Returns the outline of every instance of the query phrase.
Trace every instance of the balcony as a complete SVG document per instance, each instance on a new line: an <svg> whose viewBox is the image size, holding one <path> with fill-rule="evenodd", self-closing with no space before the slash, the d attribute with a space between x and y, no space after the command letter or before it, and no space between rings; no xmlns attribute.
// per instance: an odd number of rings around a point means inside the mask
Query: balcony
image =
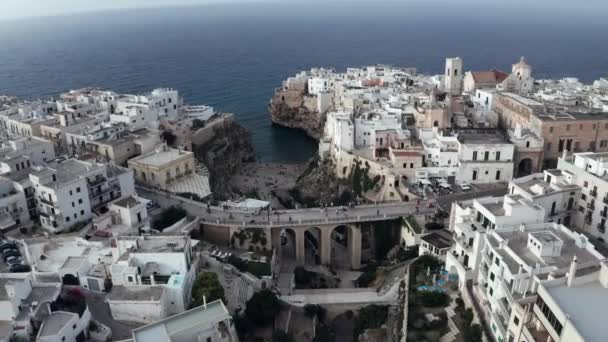
<svg viewBox="0 0 608 342"><path fill-rule="evenodd" d="M102 184L108 180L105 177L101 176L96 176L95 178L91 179L87 179L88 185L91 187L96 186Z"/></svg>
<svg viewBox="0 0 608 342"><path fill-rule="evenodd" d="M604 233L606 229L605 227L605 223L598 223L597 226L598 231L602 233Z"/></svg>
<svg viewBox="0 0 608 342"><path fill-rule="evenodd" d="M591 215L586 215L588 216L585 216L584 220L585 224L590 224L592 223L592 219Z"/></svg>
<svg viewBox="0 0 608 342"><path fill-rule="evenodd" d="M594 202L590 202L588 203L587 204L587 208L590 210L595 210L595 206Z"/></svg>
<svg viewBox="0 0 608 342"><path fill-rule="evenodd" d="M596 198L598 193L597 190L591 190L589 194L591 196L595 198Z"/></svg>
<svg viewBox="0 0 608 342"><path fill-rule="evenodd" d="M607 218L608 214L608 210L604 209L605 210L600 211L600 216L604 218Z"/></svg>
<svg viewBox="0 0 608 342"><path fill-rule="evenodd" d="M50 200L46 199L42 197L38 198L38 200L42 203L50 206L54 206L54 202Z"/></svg>

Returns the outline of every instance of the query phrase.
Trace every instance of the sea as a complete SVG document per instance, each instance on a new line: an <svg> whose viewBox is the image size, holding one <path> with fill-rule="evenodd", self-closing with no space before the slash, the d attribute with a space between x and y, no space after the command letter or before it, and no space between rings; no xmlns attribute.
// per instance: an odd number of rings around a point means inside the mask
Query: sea
<svg viewBox="0 0 608 342"><path fill-rule="evenodd" d="M270 121L267 106L275 88L290 75L312 67L326 67L344 71L347 67L380 64L417 67L421 73L442 73L445 57L461 56L467 70L487 70L495 67L507 71L522 55L533 65L536 78L576 77L586 82L608 75L608 13L600 1L599 9L579 1L580 6L562 7L559 1L470 1L431 0L395 1L286 1L109 11L0 21L0 93L31 99L54 97L66 90L88 86L107 88L126 93L146 92L156 87L177 88L187 103L213 105L217 110L235 113L237 120L252 131L257 160L265 162L297 163L305 161L316 153L317 144L300 131L273 126Z"/></svg>

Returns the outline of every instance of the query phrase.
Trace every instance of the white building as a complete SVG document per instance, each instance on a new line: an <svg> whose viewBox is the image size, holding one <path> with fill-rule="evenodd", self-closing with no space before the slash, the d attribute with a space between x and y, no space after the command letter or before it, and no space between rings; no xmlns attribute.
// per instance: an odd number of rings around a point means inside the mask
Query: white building
<svg viewBox="0 0 608 342"><path fill-rule="evenodd" d="M432 129L420 129L419 134L424 150L426 167L416 170L416 177L419 181L433 177L453 177L459 183L487 184L501 182L506 182L512 179L513 171L514 146L496 130L474 129L465 129L445 134L434 128Z"/></svg>
<svg viewBox="0 0 608 342"><path fill-rule="evenodd" d="M578 267L578 260L569 271L566 277L540 281L535 302L524 305L515 305L509 325L508 335L513 337L513 341L520 342L546 341L565 342L597 342L604 341L608 335L608 325L605 324L604 319L608 313L608 266L604 261L596 272L579 272Z"/></svg>
<svg viewBox="0 0 608 342"><path fill-rule="evenodd" d="M458 137L459 145L459 164L458 181L462 183L494 183L510 181L513 177L513 168L514 146L503 136L499 132L491 130L487 131L482 131L469 130L459 132Z"/></svg>
<svg viewBox="0 0 608 342"><path fill-rule="evenodd" d="M538 224L523 224L519 227L514 227L494 230L486 234L479 275L477 284L474 288L474 292L482 306L495 339L506 341L508 325L513 313L512 306L516 303L528 303L534 299L540 280L560 278L570 273L575 273L577 268L581 272L597 269L605 258L594 247L585 236L556 223L542 223Z"/></svg>
<svg viewBox="0 0 608 342"><path fill-rule="evenodd" d="M87 162L74 159L70 159L63 162L51 164L29 175L33 185L38 203L38 210L42 227L47 230L55 233L64 231L76 224L82 222L88 222L92 217L93 210L97 209L111 201L129 196L134 193L134 181L132 172L124 168L107 164L100 164L93 162Z"/></svg>
<svg viewBox="0 0 608 342"><path fill-rule="evenodd" d="M573 216L573 222L574 226L585 231L592 236L606 240L606 220L608 216L608 153L604 152L602 153L589 152L585 153L576 153L573 155L567 155L558 159L558 168L564 176L570 179L572 183L578 185L582 190L579 196L576 197L574 205L576 210Z"/></svg>
<svg viewBox="0 0 608 342"><path fill-rule="evenodd" d="M22 137L4 142L0 148L0 174L5 174L11 172L18 172L29 168L34 165L41 165L55 158L55 150L52 142L38 137Z"/></svg>
<svg viewBox="0 0 608 342"><path fill-rule="evenodd" d="M107 297L113 317L118 320L128 320L149 323L186 310L191 302L191 290L196 272L196 262L192 250L192 243L189 237L185 236L158 235L152 236L135 236L121 235L116 240L116 246L112 253L114 261L110 268L114 287Z"/></svg>
<svg viewBox="0 0 608 342"><path fill-rule="evenodd" d="M3 231L20 226L28 226L31 224L30 215L25 194L17 189L11 179L0 177L0 232Z"/></svg>
<svg viewBox="0 0 608 342"><path fill-rule="evenodd" d="M73 342L84 340L89 336L88 331L91 318L87 305L77 307L66 305L66 302L61 300L61 285L57 283L39 283L33 280L32 275L28 274L0 274L0 341L5 342L16 340L29 340L31 334L37 333L36 341L53 342Z"/></svg>
<svg viewBox="0 0 608 342"><path fill-rule="evenodd" d="M133 342L163 342L186 341L199 341L203 342L207 341L218 342L238 342L239 340L231 316L221 300L217 300L198 307L139 328L133 330Z"/></svg>

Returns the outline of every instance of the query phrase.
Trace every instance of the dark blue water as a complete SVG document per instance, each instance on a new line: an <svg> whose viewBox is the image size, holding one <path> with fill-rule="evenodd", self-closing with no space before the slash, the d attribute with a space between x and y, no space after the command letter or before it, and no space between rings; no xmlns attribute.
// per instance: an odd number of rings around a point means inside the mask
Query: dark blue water
<svg viewBox="0 0 608 342"><path fill-rule="evenodd" d="M254 132L254 142L258 158L265 161L297 162L305 160L316 152L316 144L297 131L272 127L266 107L274 89L287 77L301 70L316 66L334 67L339 69L366 64L385 63L401 66L417 66L421 72L435 73L442 72L444 56L464 57L466 69L485 69L496 67L506 70L523 55L534 65L537 78L571 75L589 81L608 74L608 13L589 11L580 12L551 7L534 9L529 13L516 9L486 5L451 6L431 1L422 3L366 5L312 3L308 5L270 4L226 5L98 13L0 22L0 93L34 98L52 96L69 89L86 86L99 86L122 92L143 92L155 87L176 87L189 103L214 105L218 109L235 113L239 121Z"/></svg>

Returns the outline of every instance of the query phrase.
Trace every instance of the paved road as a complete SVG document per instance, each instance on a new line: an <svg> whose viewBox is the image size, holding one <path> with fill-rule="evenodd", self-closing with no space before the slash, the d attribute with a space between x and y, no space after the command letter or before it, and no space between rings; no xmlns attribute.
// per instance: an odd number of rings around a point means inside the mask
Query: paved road
<svg viewBox="0 0 608 342"><path fill-rule="evenodd" d="M138 187L137 190L140 195L146 198L151 199L163 207L174 205L178 205L186 210L190 215L200 217L202 223L228 225L284 227L289 226L297 226L307 224L344 223L387 220L405 216L411 213L432 213L435 209L429 207L429 203L422 203L418 205L414 202L396 202L366 205L360 205L353 207L338 207L278 210L255 212L237 209L228 209L212 206L159 191Z"/></svg>

